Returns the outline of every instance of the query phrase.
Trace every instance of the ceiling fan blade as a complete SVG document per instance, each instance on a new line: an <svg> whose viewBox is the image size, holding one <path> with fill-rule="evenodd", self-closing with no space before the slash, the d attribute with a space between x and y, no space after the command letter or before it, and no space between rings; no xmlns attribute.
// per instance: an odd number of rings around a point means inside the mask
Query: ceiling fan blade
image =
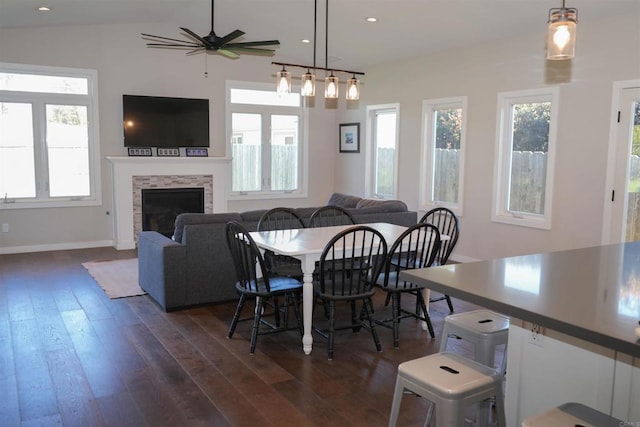
<svg viewBox="0 0 640 427"><path fill-rule="evenodd" d="M218 46L221 46L232 40L233 40L245 34L243 31L237 29L221 38L216 42Z"/></svg>
<svg viewBox="0 0 640 427"><path fill-rule="evenodd" d="M261 46L274 45L278 45L280 44L278 40L269 40L267 41L260 41L248 42L232 43L228 43L223 46L225 47L244 47Z"/></svg>
<svg viewBox="0 0 640 427"><path fill-rule="evenodd" d="M256 48L250 47L232 47L234 48L228 48L234 52L254 53L257 54L272 54L276 51L273 49Z"/></svg>
<svg viewBox="0 0 640 427"><path fill-rule="evenodd" d="M195 43L188 40L183 40L171 38L160 36L141 33L141 36L146 39L151 39L151 41L157 41L166 40L175 42L186 43Z"/></svg>
<svg viewBox="0 0 640 427"><path fill-rule="evenodd" d="M191 55L199 53L205 51L206 49L206 48L202 46L195 49L194 49L188 52L186 52L186 55Z"/></svg>
<svg viewBox="0 0 640 427"><path fill-rule="evenodd" d="M229 50L223 49L218 49L217 52L229 58L234 59L238 58L239 56L239 55Z"/></svg>
<svg viewBox="0 0 640 427"><path fill-rule="evenodd" d="M166 47L183 48L187 48L191 49L195 48L199 48L203 49L204 47L196 45L188 44L180 44L160 43L147 43L146 45L150 47Z"/></svg>
<svg viewBox="0 0 640 427"><path fill-rule="evenodd" d="M207 41L197 34L189 29L184 27L180 27L180 29L186 33L206 46L208 44Z"/></svg>

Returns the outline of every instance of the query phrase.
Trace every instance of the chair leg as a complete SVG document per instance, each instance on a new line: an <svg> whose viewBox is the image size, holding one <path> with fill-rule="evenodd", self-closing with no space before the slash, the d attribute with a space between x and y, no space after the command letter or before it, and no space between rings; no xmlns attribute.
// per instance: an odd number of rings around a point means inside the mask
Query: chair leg
<svg viewBox="0 0 640 427"><path fill-rule="evenodd" d="M359 331L361 327L361 323L362 322L358 321L358 318L356 314L356 302L354 301L350 301L351 317L351 323L353 332L357 332Z"/></svg>
<svg viewBox="0 0 640 427"><path fill-rule="evenodd" d="M392 311L393 317L392 321L393 339L394 348L397 349L399 348L399 325L400 303L400 294L396 292L391 295L392 301Z"/></svg>
<svg viewBox="0 0 640 427"><path fill-rule="evenodd" d="M255 313L254 322L252 329L250 344L250 354L254 354L257 341L258 331L259 333L259 327L261 320L264 307L264 298L257 298L257 305Z"/></svg>
<svg viewBox="0 0 640 427"><path fill-rule="evenodd" d="M445 298L447 303L450 310L450 313L453 313L454 311L453 305L452 304L451 299L449 295L445 295Z"/></svg>
<svg viewBox="0 0 640 427"><path fill-rule="evenodd" d="M331 300L329 303L329 320L328 343L328 359L331 360L333 359L334 345L335 320L335 301Z"/></svg>
<svg viewBox="0 0 640 427"><path fill-rule="evenodd" d="M298 295L295 291L291 296L293 300L294 310L295 315L301 337L304 333L302 321L302 317L300 313Z"/></svg>
<svg viewBox="0 0 640 427"><path fill-rule="evenodd" d="M363 307L364 313L368 321L370 330L374 340L376 348L378 352L382 351L380 341L377 332L375 328L375 323L372 318L370 309L373 305L371 298L368 298L363 301Z"/></svg>
<svg viewBox="0 0 640 427"><path fill-rule="evenodd" d="M237 325L240 315L246 299L246 295L241 293L239 301L234 314L228 333L227 338L232 338L233 335Z"/></svg>

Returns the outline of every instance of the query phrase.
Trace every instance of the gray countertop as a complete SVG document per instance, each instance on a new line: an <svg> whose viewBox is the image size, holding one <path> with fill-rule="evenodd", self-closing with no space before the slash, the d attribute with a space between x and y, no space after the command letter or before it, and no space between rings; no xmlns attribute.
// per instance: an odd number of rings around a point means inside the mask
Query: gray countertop
<svg viewBox="0 0 640 427"><path fill-rule="evenodd" d="M426 284L429 289L462 299L513 317L527 321L636 357L640 357L640 340L634 333L640 319L640 242L627 243L520 256L407 271L402 273L402 277L415 283Z"/></svg>

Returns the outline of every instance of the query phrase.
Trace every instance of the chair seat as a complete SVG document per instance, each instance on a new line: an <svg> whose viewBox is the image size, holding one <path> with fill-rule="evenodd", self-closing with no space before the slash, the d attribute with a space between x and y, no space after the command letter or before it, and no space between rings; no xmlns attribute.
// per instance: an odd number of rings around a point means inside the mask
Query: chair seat
<svg viewBox="0 0 640 427"><path fill-rule="evenodd" d="M406 292L410 290L421 290L426 288L426 287L415 283L398 280L396 278L398 274L396 271L388 272L388 282L385 287L385 278L381 277L375 285L382 288L388 292Z"/></svg>
<svg viewBox="0 0 640 427"><path fill-rule="evenodd" d="M269 279L271 291L269 293L267 290L262 279L258 279L257 290L254 285L252 291L247 291L247 289L239 283L236 284L236 289L241 293L249 294L259 296L264 296L285 293L302 289L302 283L295 279L288 277L274 276L270 276Z"/></svg>

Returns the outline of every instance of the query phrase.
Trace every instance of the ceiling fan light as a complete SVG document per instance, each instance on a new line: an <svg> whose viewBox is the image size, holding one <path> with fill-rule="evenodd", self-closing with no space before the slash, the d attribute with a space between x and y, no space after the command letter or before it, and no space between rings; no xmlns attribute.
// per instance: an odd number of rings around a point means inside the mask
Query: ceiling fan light
<svg viewBox="0 0 640 427"><path fill-rule="evenodd" d="M325 78L325 99L333 99L338 98L339 92L339 81L338 77L334 76L333 71L329 74L331 75Z"/></svg>
<svg viewBox="0 0 640 427"><path fill-rule="evenodd" d="M346 98L348 100L359 100L359 81L354 74L352 78L351 78L347 81Z"/></svg>
<svg viewBox="0 0 640 427"><path fill-rule="evenodd" d="M577 26L577 9L565 8L563 0L563 8L550 9L548 23L547 46L547 60L559 60L572 59L575 55L576 28Z"/></svg>
<svg viewBox="0 0 640 427"><path fill-rule="evenodd" d="M301 76L301 95L304 96L311 97L315 96L315 75L311 73L309 69L307 69L307 72Z"/></svg>
<svg viewBox="0 0 640 427"><path fill-rule="evenodd" d="M291 92L291 73L286 70L284 66L283 66L282 70L277 72L276 83L276 87L277 93L282 94Z"/></svg>

